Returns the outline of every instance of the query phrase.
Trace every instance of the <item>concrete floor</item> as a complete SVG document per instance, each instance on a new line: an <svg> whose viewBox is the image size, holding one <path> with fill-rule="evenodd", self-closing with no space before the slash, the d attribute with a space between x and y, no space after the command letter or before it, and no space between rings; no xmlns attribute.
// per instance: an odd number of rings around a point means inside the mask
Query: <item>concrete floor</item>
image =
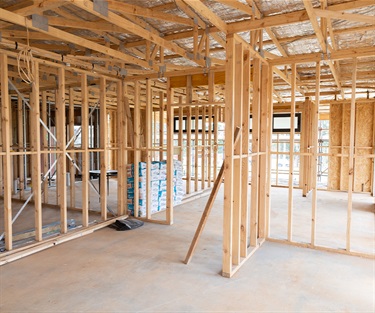
<svg viewBox="0 0 375 313"><path fill-rule="evenodd" d="M0 267L0 312L171 312L375 312L375 260L330 253L266 242L230 280L219 275L221 268L222 197L218 197L192 262L188 266L182 263L207 199L203 198L175 208L175 224L171 226L148 224L134 231L120 232L106 228L87 236L55 247Z"/></svg>

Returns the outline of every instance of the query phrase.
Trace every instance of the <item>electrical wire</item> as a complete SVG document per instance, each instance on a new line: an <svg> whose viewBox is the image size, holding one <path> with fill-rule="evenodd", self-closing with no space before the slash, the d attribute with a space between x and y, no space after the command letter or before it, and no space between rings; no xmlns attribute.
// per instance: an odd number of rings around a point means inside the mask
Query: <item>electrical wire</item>
<svg viewBox="0 0 375 313"><path fill-rule="evenodd" d="M35 78L33 74L35 70L34 66L33 57L30 45L29 44L29 31L27 25L27 21L24 23L26 24L27 36L27 46L20 50L20 51L17 56L17 59L18 73L20 77L24 82L28 84L32 84L34 82Z"/></svg>

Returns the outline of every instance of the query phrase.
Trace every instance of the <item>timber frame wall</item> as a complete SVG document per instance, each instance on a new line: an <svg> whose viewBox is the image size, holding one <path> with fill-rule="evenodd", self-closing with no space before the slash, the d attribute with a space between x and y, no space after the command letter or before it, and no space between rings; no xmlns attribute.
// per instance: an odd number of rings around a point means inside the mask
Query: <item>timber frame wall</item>
<svg viewBox="0 0 375 313"><path fill-rule="evenodd" d="M248 0L248 6L234 0L235 9L246 13L249 19L242 19L242 12L234 23L226 22L201 1L188 0L166 3L184 11L188 18L168 15L172 22L181 21L191 28L180 33L161 34L142 19L123 17L128 13L143 10L149 19L156 11L115 1L108 2L109 8L97 8L98 1L40 1L0 10L0 16L5 26L16 26L15 30L2 32L0 56L1 110L0 191L3 201L5 251L0 256L0 265L34 252L86 234L112 223L114 219L127 217L126 164L134 163L137 174L140 161L167 160L167 208L164 215L150 214L150 185L147 190L148 208L144 220L169 225L173 223L173 158L185 163L186 194L192 198L211 188L218 172L218 122L225 122L223 254L222 276L231 277L266 240L367 257L375 256L353 251L351 246L353 191L375 192L375 126L364 128L357 120L363 118L357 96L356 84L358 64L361 58L374 57L373 45L349 48L337 49L330 19L342 18L372 25L359 28L337 29L337 33L373 31L373 16L342 12L369 6L369 1L353 1L330 5L321 0L321 9L315 9L311 0L302 0L305 9L263 17L254 1ZM294 152L295 140L294 119L291 119L289 144L288 203L287 236L283 239L270 237L272 115L282 107L293 116L296 111L303 113L301 152ZM317 159L324 154L337 165L330 175L331 189L348 190L345 249L317 246ZM30 86L17 82L17 50L28 48L24 41L15 44L13 36L20 33L17 27L26 28L20 38L28 38L29 29L35 38L54 39L81 47L80 53L93 52L90 56L63 55L35 45L33 63L35 80ZM304 196L311 196L311 237L308 243L297 242L293 232L294 202L293 196L294 158L297 154L301 160L300 187ZM309 38L317 41L309 53L288 55L271 28L310 21L314 33ZM345 95L340 82L348 78L346 73L340 81L335 64L337 60L349 60L353 67L351 79L351 100L342 100L340 108L335 108L337 101L321 102L323 94L323 67L332 73L330 80L338 89L331 93ZM318 153L318 115L322 104L331 105L332 114L342 116L335 127L342 131L336 133L328 154ZM35 240L30 246L14 248L12 224L28 203L34 206ZM43 208L48 205L58 207L60 236L43 239ZM98 33L106 26L105 44L70 33L64 23L67 15L74 27L83 26ZM106 171L114 167L118 172L115 208L110 202L107 194ZM82 228L69 230L67 218L69 210L74 210L81 199ZM316 74L300 79L298 64L312 64ZM270 41L283 57L264 50L263 31L269 33ZM114 36L115 32L136 35L140 37L125 43L128 50L121 51L122 40ZM97 189L90 180L89 173L92 169L100 169L100 185ZM194 64L188 68L164 61L168 58L181 58ZM69 10L83 10L97 23L79 19ZM226 53L226 60L211 56L211 47ZM58 17L51 15L36 16L48 10L59 9L66 5L71 8L58 10ZM135 174L135 216L138 212L138 178ZM13 204L16 197L23 201L22 210L14 213ZM77 174L82 176L81 195L74 188ZM76 147L76 124L81 125L81 145ZM173 40L190 38L193 42L183 48ZM225 85L223 98L216 99L218 85ZM208 131L193 131L201 117L203 130L208 124ZM362 176L359 169L364 166L370 170L370 178ZM49 188L52 179L56 185L51 204ZM366 117L375 115L373 100L367 99L371 106ZM206 97L197 96L197 90L206 85ZM314 86L309 94L302 89L304 82ZM14 181L19 179L19 194L14 195ZM301 37L282 38L284 42L307 39ZM240 141L233 142L235 131L240 128ZM97 193L101 202L92 203L89 198ZM249 43L238 35L249 31ZM174 131L174 117L178 117L179 132ZM287 89L275 89L280 80ZM275 104L287 98L290 93L290 103ZM144 45L145 52L131 48ZM328 28L333 47L328 46ZM252 114L252 131L250 135L249 118ZM157 18L163 20L164 12L159 11ZM296 98L305 97L305 102L297 103ZM46 20L47 29L37 23ZM91 128L95 140L89 143ZM75 124L76 110L81 121ZM366 139L361 138L361 132L369 133ZM26 187L30 176L32 190ZM120 74L126 67L130 75ZM94 66L97 57L102 65ZM149 165L146 177L151 178ZM186 119L186 134L182 129ZM321 26L317 21L317 15L321 18ZM175 56L164 52L169 49ZM43 73L52 74L45 79ZM364 70L359 76L366 77Z"/></svg>

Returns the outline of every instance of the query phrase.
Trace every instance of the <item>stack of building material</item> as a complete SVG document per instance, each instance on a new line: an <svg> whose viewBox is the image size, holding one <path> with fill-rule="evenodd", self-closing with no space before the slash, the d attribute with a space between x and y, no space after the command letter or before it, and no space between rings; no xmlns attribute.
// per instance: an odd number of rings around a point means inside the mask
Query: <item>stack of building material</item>
<svg viewBox="0 0 375 313"><path fill-rule="evenodd" d="M166 195L167 191L167 168L166 161L153 161L151 164L151 179L150 184L151 192L151 196L149 204L151 208L151 213L155 213L166 209L167 201ZM139 162L139 170L138 174L139 188L139 217L145 217L147 208L147 163L143 162ZM173 203L177 204L181 203L184 194L183 181L182 179L183 175L183 167L181 161L174 160L173 179ZM134 164L127 164L127 196L128 210L131 215L134 215L134 180L135 182Z"/></svg>

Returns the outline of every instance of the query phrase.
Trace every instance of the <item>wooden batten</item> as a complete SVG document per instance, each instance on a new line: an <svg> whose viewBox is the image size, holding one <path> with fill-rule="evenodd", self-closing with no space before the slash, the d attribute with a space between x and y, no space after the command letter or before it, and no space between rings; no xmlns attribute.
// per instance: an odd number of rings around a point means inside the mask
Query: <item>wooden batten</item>
<svg viewBox="0 0 375 313"><path fill-rule="evenodd" d="M24 126L23 119L24 121L23 106L24 106L22 98L19 95L17 98L17 128L18 146L21 152L22 151L24 150ZM19 180L19 198L23 200L25 189L25 172L24 163L26 159L24 155L22 154L18 156ZM43 171L45 174L47 169L48 164L46 158L45 159L43 165Z"/></svg>

